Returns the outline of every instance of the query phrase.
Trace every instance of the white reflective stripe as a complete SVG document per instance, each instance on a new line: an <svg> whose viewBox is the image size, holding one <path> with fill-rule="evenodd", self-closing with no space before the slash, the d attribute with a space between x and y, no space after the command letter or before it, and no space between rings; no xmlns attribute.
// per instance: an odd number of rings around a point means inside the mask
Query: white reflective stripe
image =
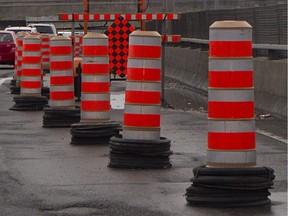
<svg viewBox="0 0 288 216"><path fill-rule="evenodd" d="M71 41L70 39L68 40L69 39L61 40L54 40L52 39L50 43L50 47L57 47L68 46L72 47Z"/></svg>
<svg viewBox="0 0 288 216"><path fill-rule="evenodd" d="M146 19L146 14L141 14L141 19L144 20Z"/></svg>
<svg viewBox="0 0 288 216"><path fill-rule="evenodd" d="M160 116L160 105L156 106L158 105L154 106L150 105L147 106L143 105L145 106L137 105L133 105L125 103L124 112L125 113L143 114L159 114Z"/></svg>
<svg viewBox="0 0 288 216"><path fill-rule="evenodd" d="M79 14L79 20L83 20L83 15L81 14Z"/></svg>
<svg viewBox="0 0 288 216"><path fill-rule="evenodd" d="M126 90L144 91L153 92L160 92L161 90L161 83L159 82L135 82L127 81L126 88Z"/></svg>
<svg viewBox="0 0 288 216"><path fill-rule="evenodd" d="M51 77L66 76L73 76L73 70L50 70L50 75Z"/></svg>
<svg viewBox="0 0 288 216"><path fill-rule="evenodd" d="M136 20L136 14L131 14L131 20Z"/></svg>
<svg viewBox="0 0 288 216"><path fill-rule="evenodd" d="M93 14L89 14L89 20L94 20L94 15Z"/></svg>
<svg viewBox="0 0 288 216"><path fill-rule="evenodd" d="M100 20L104 20L104 14L100 14Z"/></svg>
<svg viewBox="0 0 288 216"><path fill-rule="evenodd" d="M41 39L40 38L38 39L39 38L32 39L28 39L24 38L23 42L23 46L28 45L40 45L41 43Z"/></svg>
<svg viewBox="0 0 288 216"><path fill-rule="evenodd" d="M50 98L49 103L49 104L52 108L55 107L73 107L75 106L75 102L73 98L73 100L51 100Z"/></svg>
<svg viewBox="0 0 288 216"><path fill-rule="evenodd" d="M25 88L21 87L20 92L21 96L23 94L39 94L40 97L41 94L41 88L32 88L34 89L30 88Z"/></svg>
<svg viewBox="0 0 288 216"><path fill-rule="evenodd" d="M68 20L73 20L73 17L71 13L69 16L68 14Z"/></svg>
<svg viewBox="0 0 288 216"><path fill-rule="evenodd" d="M41 69L41 64L37 63L38 64L27 64L23 62L22 63L22 69L28 69L26 70L33 69Z"/></svg>
<svg viewBox="0 0 288 216"><path fill-rule="evenodd" d="M83 41L83 46L82 44L83 48L85 46L93 46L94 48L94 45L96 50L98 48L95 46L108 46L108 38L98 38L94 37L96 38L84 38Z"/></svg>
<svg viewBox="0 0 288 216"><path fill-rule="evenodd" d="M113 14L110 15L110 20L115 20L115 15Z"/></svg>
<svg viewBox="0 0 288 216"><path fill-rule="evenodd" d="M241 102L254 101L254 89L242 89L232 90L214 89L208 89L208 101L230 102Z"/></svg>
<svg viewBox="0 0 288 216"><path fill-rule="evenodd" d="M157 15L156 14L152 14L152 20L156 20L157 19Z"/></svg>
<svg viewBox="0 0 288 216"><path fill-rule="evenodd" d="M151 46L159 46L160 48L161 44L161 37L142 37L144 36L138 37L140 36L135 36L131 35L129 38L129 47L130 45L134 45Z"/></svg>
<svg viewBox="0 0 288 216"><path fill-rule="evenodd" d="M212 41L252 41L252 28L250 29L245 28L247 29L210 29L209 34L209 40Z"/></svg>
<svg viewBox="0 0 288 216"><path fill-rule="evenodd" d="M127 67L130 68L144 68L157 69L161 69L161 59L136 59L128 58L128 63Z"/></svg>
<svg viewBox="0 0 288 216"><path fill-rule="evenodd" d="M81 96L81 100L84 101L110 101L110 93L105 94L103 93L82 93Z"/></svg>
<svg viewBox="0 0 288 216"><path fill-rule="evenodd" d="M29 56L34 57L41 57L41 51L34 52L30 52L24 51L23 53L22 51L22 56L25 57L31 57Z"/></svg>
<svg viewBox="0 0 288 216"><path fill-rule="evenodd" d="M22 76L22 79L20 80L25 81L37 81L41 82L42 81L41 76Z"/></svg>
<svg viewBox="0 0 288 216"><path fill-rule="evenodd" d="M86 82L97 83L101 82L101 83L105 82L110 83L110 77L108 76L91 75L86 75L82 74L82 82Z"/></svg>
<svg viewBox="0 0 288 216"><path fill-rule="evenodd" d="M173 19L178 19L178 14L173 14Z"/></svg>
<svg viewBox="0 0 288 216"><path fill-rule="evenodd" d="M82 64L90 64L88 63L97 64L109 64L109 57L108 55L106 56L102 56L98 57L100 56L94 57L86 57L86 56L82 58Z"/></svg>
<svg viewBox="0 0 288 216"><path fill-rule="evenodd" d="M212 71L229 71L227 72L236 71L253 71L253 59L222 59L210 58L209 61L209 70Z"/></svg>
<svg viewBox="0 0 288 216"><path fill-rule="evenodd" d="M256 163L256 150L246 151L217 151L207 150L207 164L212 163L229 163L227 164L234 163Z"/></svg>
<svg viewBox="0 0 288 216"><path fill-rule="evenodd" d="M58 85L50 85L50 92L74 92L74 85L66 85L64 86L60 85L62 86Z"/></svg>
<svg viewBox="0 0 288 216"><path fill-rule="evenodd" d="M51 55L50 60L52 62L72 62L72 58L71 55Z"/></svg>
<svg viewBox="0 0 288 216"><path fill-rule="evenodd" d="M93 111L87 112L89 111L82 111L81 109L81 121L85 119L93 119L97 120L104 119L110 120L110 113L109 111L105 112L101 111L102 112L97 111Z"/></svg>
<svg viewBox="0 0 288 216"><path fill-rule="evenodd" d="M123 133L122 131L123 139L127 139L144 140L160 140L160 129L155 131L155 129L150 131L142 130L140 129L142 128L138 128L138 130L126 130L129 128L123 127Z"/></svg>
<svg viewBox="0 0 288 216"><path fill-rule="evenodd" d="M242 121L219 121L209 120L208 123L208 132L255 132L255 122L254 120Z"/></svg>

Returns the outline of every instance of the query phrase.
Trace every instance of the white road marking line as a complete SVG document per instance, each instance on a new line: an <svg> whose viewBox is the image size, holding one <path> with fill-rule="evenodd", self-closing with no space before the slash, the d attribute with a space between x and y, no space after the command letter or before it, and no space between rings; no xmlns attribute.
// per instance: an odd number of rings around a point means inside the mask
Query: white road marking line
<svg viewBox="0 0 288 216"><path fill-rule="evenodd" d="M6 81L8 80L12 80L12 77L7 77L9 78L0 78L0 86Z"/></svg>
<svg viewBox="0 0 288 216"><path fill-rule="evenodd" d="M265 131L263 130L257 129L254 131L265 136L267 136L278 141L288 144L287 139L284 138L273 134Z"/></svg>

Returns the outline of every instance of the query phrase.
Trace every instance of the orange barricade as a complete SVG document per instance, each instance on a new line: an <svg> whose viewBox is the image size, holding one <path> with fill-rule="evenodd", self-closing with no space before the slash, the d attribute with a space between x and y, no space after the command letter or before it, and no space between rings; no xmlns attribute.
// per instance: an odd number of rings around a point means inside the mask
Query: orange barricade
<svg viewBox="0 0 288 216"><path fill-rule="evenodd" d="M41 49L42 55L42 69L45 70L49 70L50 68L50 36L47 34L41 34L42 45Z"/></svg>

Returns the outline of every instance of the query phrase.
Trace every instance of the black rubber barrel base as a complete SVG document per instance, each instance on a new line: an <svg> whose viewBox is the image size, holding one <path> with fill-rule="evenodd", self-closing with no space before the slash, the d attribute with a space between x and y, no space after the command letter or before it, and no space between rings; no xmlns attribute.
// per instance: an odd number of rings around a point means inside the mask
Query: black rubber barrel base
<svg viewBox="0 0 288 216"><path fill-rule="evenodd" d="M15 96L13 99L15 103L10 109L10 110L19 111L39 111L43 110L44 107L47 106L48 102L48 98L44 96L24 96L18 95L20 96Z"/></svg>
<svg viewBox="0 0 288 216"><path fill-rule="evenodd" d="M271 203L270 199L267 198L271 193L267 190L272 187L275 177L273 169L265 167L237 168L211 168L203 166L194 168L193 172L194 176L191 180L193 184L187 189L185 194L188 204L197 206L220 207L239 207L258 206L267 205Z"/></svg>
<svg viewBox="0 0 288 216"><path fill-rule="evenodd" d="M140 169L162 169L169 168L172 166L169 159L169 156L172 155L172 151L170 151L170 140L166 138L162 137L158 140L141 140L123 139L122 135L118 135L111 138L109 143L110 149L110 161L108 167L117 168Z"/></svg>
<svg viewBox="0 0 288 216"><path fill-rule="evenodd" d="M46 128L67 128L71 127L72 124L77 123L80 121L80 109L76 108L77 109L60 109L56 108L46 107L45 109L44 107L43 123L43 127Z"/></svg>
<svg viewBox="0 0 288 216"><path fill-rule="evenodd" d="M20 87L12 86L10 88L10 93L13 94L19 95L20 93Z"/></svg>
<svg viewBox="0 0 288 216"><path fill-rule="evenodd" d="M11 87L12 86L16 86L16 79L12 79L10 82Z"/></svg>
<svg viewBox="0 0 288 216"><path fill-rule="evenodd" d="M108 144L111 137L119 134L120 128L120 124L112 121L110 122L106 122L76 123L71 125L71 129L70 131L72 136L70 145L71 144L78 145L83 145L104 144Z"/></svg>
<svg viewBox="0 0 288 216"><path fill-rule="evenodd" d="M44 96L46 96L49 100L50 95L50 91L49 87L42 87L41 90L41 95ZM10 93L13 94L19 95L20 93L20 87L12 86L10 88Z"/></svg>

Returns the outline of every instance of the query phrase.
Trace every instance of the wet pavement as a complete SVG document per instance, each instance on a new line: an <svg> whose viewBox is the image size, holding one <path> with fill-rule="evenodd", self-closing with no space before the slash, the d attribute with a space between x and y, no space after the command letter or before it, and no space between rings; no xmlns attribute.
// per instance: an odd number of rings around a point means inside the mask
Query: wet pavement
<svg viewBox="0 0 288 216"><path fill-rule="evenodd" d="M274 169L276 177L270 198L272 202L270 206L246 208L209 208L188 206L185 199L185 191L191 184L188 180L193 177L192 168L205 164L207 141L207 115L206 111L162 109L161 114L161 135L171 140L172 148L174 154L170 157L173 168L161 170L128 170L108 168L109 158L109 148L107 144L99 145L70 145L71 137L69 128L42 128L43 111L29 112L10 111L9 109L13 104L13 96L9 92L9 79L3 80L3 78L12 76L12 68L4 70L0 67L0 155L0 215L25 215L34 216L43 215L60 216L117 215L140 215L159 216L163 215L224 216L264 215L287 216L287 121L275 118L257 119L256 123L257 131L257 156L258 166L266 166ZM125 81L113 81L111 86L113 106L110 116L113 120L122 122Z"/></svg>

